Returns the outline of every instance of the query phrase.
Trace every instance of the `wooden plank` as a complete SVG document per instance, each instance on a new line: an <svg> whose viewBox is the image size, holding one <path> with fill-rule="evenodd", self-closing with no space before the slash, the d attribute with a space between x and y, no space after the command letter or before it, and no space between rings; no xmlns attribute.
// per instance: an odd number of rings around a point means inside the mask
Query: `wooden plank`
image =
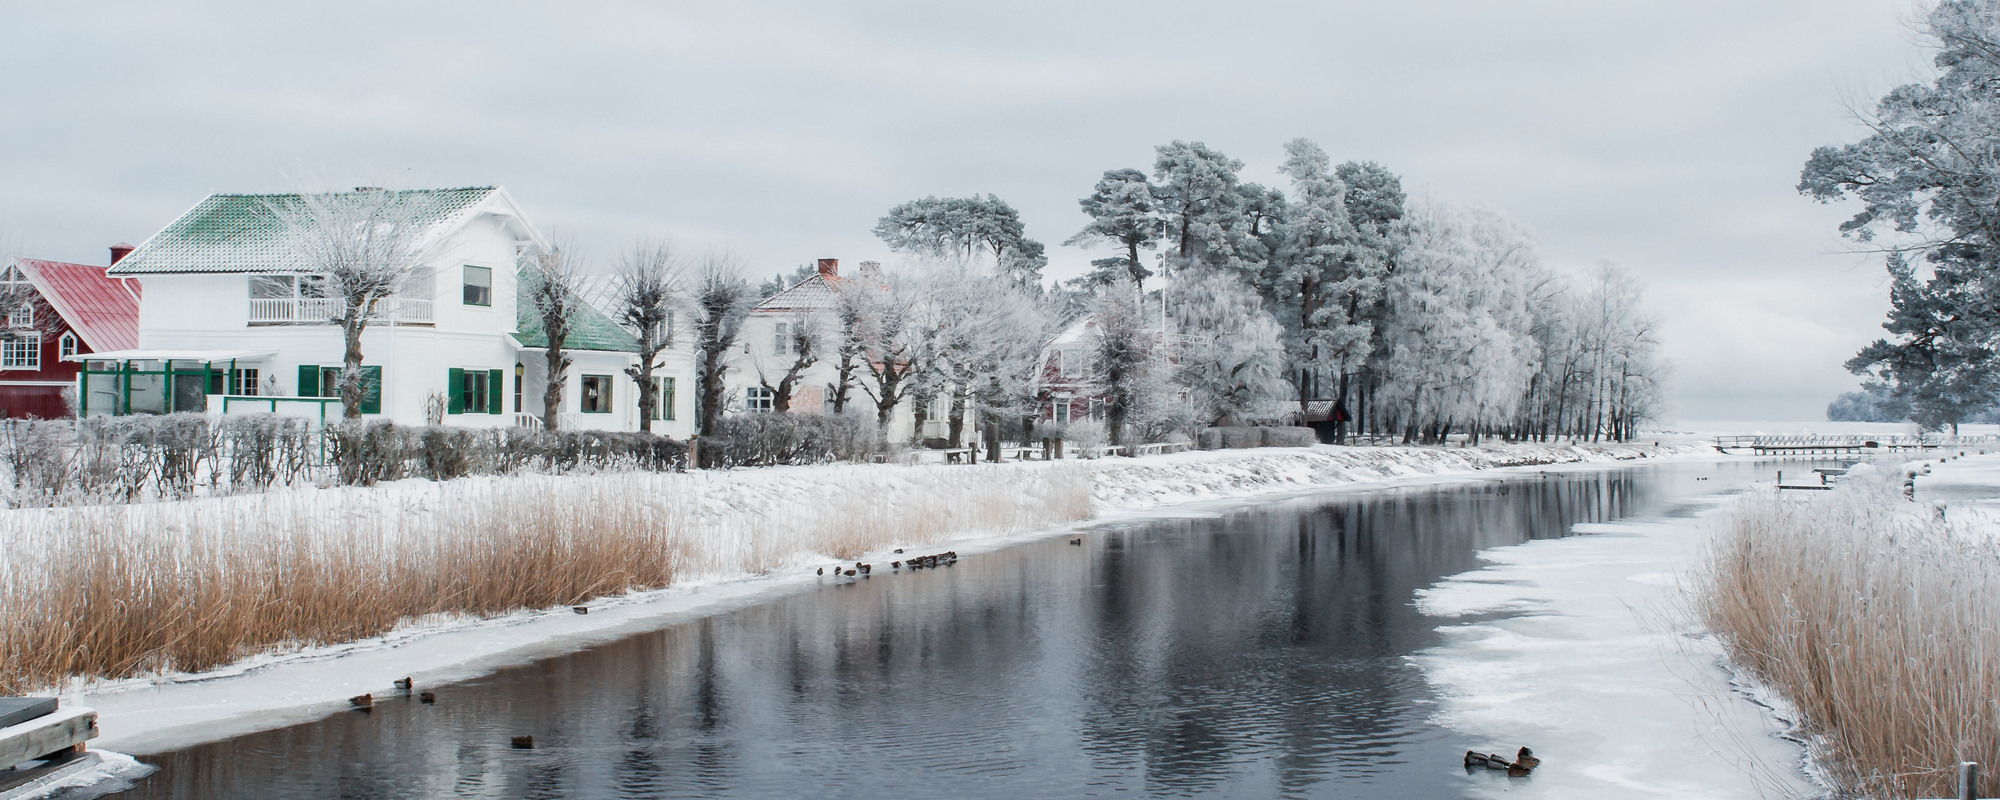
<svg viewBox="0 0 2000 800"><path fill-rule="evenodd" d="M0 800L24 800L30 797L46 797L57 784L102 764L102 759L95 752L75 753L45 763L41 766L23 770L0 770Z"/></svg>
<svg viewBox="0 0 2000 800"><path fill-rule="evenodd" d="M85 707L73 706L68 708L0 730L0 765L10 766L33 760L88 741L98 735L95 710Z"/></svg>
<svg viewBox="0 0 2000 800"><path fill-rule="evenodd" d="M53 713L59 708L57 698L21 697L0 697L0 728L6 728L34 718Z"/></svg>

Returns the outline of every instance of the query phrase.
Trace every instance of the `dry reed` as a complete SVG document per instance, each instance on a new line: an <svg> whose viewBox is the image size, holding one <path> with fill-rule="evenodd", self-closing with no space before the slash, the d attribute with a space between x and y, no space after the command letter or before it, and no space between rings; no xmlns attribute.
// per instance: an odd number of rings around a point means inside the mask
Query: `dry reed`
<svg viewBox="0 0 2000 800"><path fill-rule="evenodd" d="M1948 522L1934 508L1905 502L1888 483L1863 481L1825 497L1744 499L1715 543L1696 600L1710 627L1720 636L1732 661L1796 708L1813 756L1839 794L1891 798L1956 796L1954 765L1963 758L1993 764L2000 760L2000 572L2000 543L1993 538L1991 524ZM1982 797L2000 790L1997 769L1981 779Z"/></svg>
<svg viewBox="0 0 2000 800"><path fill-rule="evenodd" d="M602 595L663 587L679 579L761 572L821 554L844 558L891 544L932 544L970 534L1015 532L1090 517L1089 477L1079 469L993 465L943 468L855 467L835 472L781 471L492 478L367 489L298 489L253 496L164 503L0 511L0 693L40 689L73 678L120 678L168 671L199 672L263 652L351 641L385 633L406 622L438 613L483 616L577 603Z"/></svg>

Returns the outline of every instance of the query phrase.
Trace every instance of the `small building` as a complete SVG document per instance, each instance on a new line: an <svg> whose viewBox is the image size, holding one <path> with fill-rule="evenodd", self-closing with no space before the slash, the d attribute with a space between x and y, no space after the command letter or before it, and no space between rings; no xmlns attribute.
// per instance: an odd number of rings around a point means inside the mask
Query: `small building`
<svg viewBox="0 0 2000 800"><path fill-rule="evenodd" d="M0 272L0 297L20 298L5 316L5 331L0 333L0 418L62 419L73 414L71 394L77 383L79 364L71 357L97 352L135 347L140 289L135 282L107 277L107 267L22 258L7 262ZM132 250L130 244L112 247L113 262Z"/></svg>
<svg viewBox="0 0 2000 800"><path fill-rule="evenodd" d="M329 291L324 276L290 260L287 235L272 208L300 202L297 194L216 194L201 201L110 268L110 277L141 279L137 345L83 357L79 413L271 412L331 420L342 414L338 391L346 346L335 318L344 302ZM539 423L546 361L523 278L550 245L504 188L492 187L402 190L404 202L417 206L431 255L372 316L361 337L366 397L363 416L413 424L491 427ZM561 413L564 426L611 430L637 429L637 387L623 369L636 361L629 336L593 307L581 312ZM689 401L677 398L680 407L660 409L656 432L686 437Z"/></svg>
<svg viewBox="0 0 2000 800"><path fill-rule="evenodd" d="M1086 315L1073 322L1043 348L1039 395L1042 399L1039 418L1058 427L1068 426L1072 421L1084 419L1103 420L1109 391L1094 363L1096 315Z"/></svg>

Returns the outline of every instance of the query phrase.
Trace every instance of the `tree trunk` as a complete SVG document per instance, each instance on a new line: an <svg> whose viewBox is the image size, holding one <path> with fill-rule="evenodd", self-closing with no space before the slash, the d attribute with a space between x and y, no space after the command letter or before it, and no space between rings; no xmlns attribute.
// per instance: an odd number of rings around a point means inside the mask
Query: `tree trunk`
<svg viewBox="0 0 2000 800"><path fill-rule="evenodd" d="M553 332L549 336L548 348L546 352L547 381L545 381L543 418L544 430L557 431L560 424L560 414L566 385L567 357L562 351L562 338Z"/></svg>

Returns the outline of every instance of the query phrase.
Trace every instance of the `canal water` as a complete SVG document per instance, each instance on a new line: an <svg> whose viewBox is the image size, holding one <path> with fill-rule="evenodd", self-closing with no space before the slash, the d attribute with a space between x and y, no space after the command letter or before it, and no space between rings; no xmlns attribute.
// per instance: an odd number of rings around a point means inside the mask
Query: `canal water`
<svg viewBox="0 0 2000 800"><path fill-rule="evenodd" d="M1575 524L1670 515L1687 502L1768 473L1768 464L1664 464L1604 471L1527 472L1451 485L1331 493L1259 504L1209 516L1116 524L968 558L953 567L827 582L819 589L437 688L435 705L398 697L361 711L147 757L161 769L121 798L562 798L939 796L989 798L1168 796L1442 798L1467 792L1459 757L1472 744L1434 722L1437 701L1411 656L1439 644L1439 621L1413 606L1417 591L1479 566L1479 550L1568 535ZM515 736L534 736L533 750L511 747Z"/></svg>

